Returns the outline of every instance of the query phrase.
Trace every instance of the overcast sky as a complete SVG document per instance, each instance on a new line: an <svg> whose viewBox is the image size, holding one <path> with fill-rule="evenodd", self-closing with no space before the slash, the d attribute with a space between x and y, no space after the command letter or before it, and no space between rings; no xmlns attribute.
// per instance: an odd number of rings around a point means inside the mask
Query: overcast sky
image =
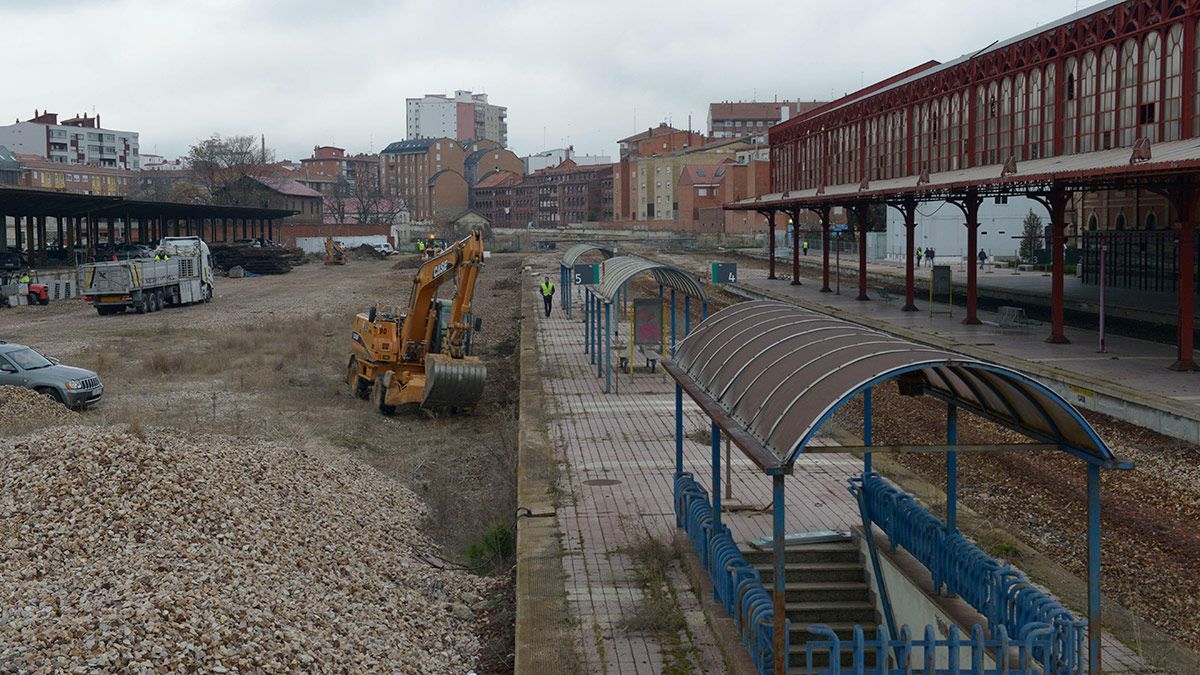
<svg viewBox="0 0 1200 675"><path fill-rule="evenodd" d="M669 118L678 127L705 128L709 101L782 99L827 100L930 59L944 61L1026 31L1092 4L1073 0L774 0L604 0L415 1L395 0L191 0L187 2L152 0L0 0L6 65L0 67L0 119L4 124L46 108L64 115L96 111L105 127L141 132L141 152L178 156L198 139L213 134L263 134L281 158L306 158L314 145L335 144L353 152L376 151L405 135L404 98L463 89L488 92L491 102L508 107L509 146L520 155L571 142L580 153L615 154L616 140Z"/></svg>

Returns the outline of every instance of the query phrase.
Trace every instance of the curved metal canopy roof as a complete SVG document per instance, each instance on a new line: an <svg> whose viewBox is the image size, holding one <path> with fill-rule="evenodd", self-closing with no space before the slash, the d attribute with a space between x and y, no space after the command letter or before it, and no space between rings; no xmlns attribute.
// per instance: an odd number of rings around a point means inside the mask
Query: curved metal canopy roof
<svg viewBox="0 0 1200 675"><path fill-rule="evenodd" d="M823 423L843 404L868 387L896 379L905 391L931 395L1096 463L1113 466L1117 458L1072 405L1040 383L1012 369L902 339L783 302L757 301L736 304L713 314L680 343L666 369L710 415L755 462L768 472L789 469Z"/></svg>
<svg viewBox="0 0 1200 675"><path fill-rule="evenodd" d="M566 250L561 264L571 269L581 257L591 251L598 251L606 260L615 256L616 252L615 247L606 246L592 243L575 244Z"/></svg>
<svg viewBox="0 0 1200 675"><path fill-rule="evenodd" d="M703 287L695 277L678 268L636 256L622 256L608 259L604 265L602 282L596 287L596 292L607 301L611 302L620 288L631 278L643 272L651 272L659 284L703 301L707 301L707 295Z"/></svg>

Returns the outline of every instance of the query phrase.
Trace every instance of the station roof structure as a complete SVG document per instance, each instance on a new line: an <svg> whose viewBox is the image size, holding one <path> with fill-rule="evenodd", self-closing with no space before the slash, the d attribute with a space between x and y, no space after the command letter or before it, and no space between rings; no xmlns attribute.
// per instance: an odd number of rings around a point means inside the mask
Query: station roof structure
<svg viewBox="0 0 1200 675"><path fill-rule="evenodd" d="M824 422L853 396L874 385L896 379L903 395L931 395L1037 440L1095 464L1113 468L1121 465L1112 451L1072 405L1044 385L1010 368L913 342L783 302L757 301L735 304L709 317L679 344L666 368L681 386L754 462L767 473L787 473Z"/></svg>
<svg viewBox="0 0 1200 675"><path fill-rule="evenodd" d="M162 217L167 218L239 218L272 220L285 218L298 212L291 210L241 206L137 200L118 196L99 196L26 188L0 188L0 214L11 216L32 216L65 217L82 216L124 218Z"/></svg>
<svg viewBox="0 0 1200 675"><path fill-rule="evenodd" d="M644 272L651 272L660 285L680 292L687 296L707 302L707 294L697 279L687 272L675 267L636 256L622 256L609 259L605 262L603 280L596 288L596 293L610 303L617 293L629 279Z"/></svg>
<svg viewBox="0 0 1200 675"><path fill-rule="evenodd" d="M565 251L562 262L562 265L569 268L573 267L583 255L593 251L599 252L606 260L616 256L616 248L600 244L590 243L580 243L570 247Z"/></svg>
<svg viewBox="0 0 1200 675"><path fill-rule="evenodd" d="M972 189L982 196L1020 193L1041 188L1049 189L1054 182L1070 187L1073 183L1085 181L1087 189L1098 189L1106 179L1112 181L1114 187L1134 182L1140 177L1161 179L1163 175L1200 168L1200 137L1152 145L1150 159L1139 159L1129 147L1023 161L1009 166L991 164L919 176L908 176L865 183L849 183L761 195L727 204L726 210L780 209L808 205L856 201L897 201L909 196L918 200L937 200Z"/></svg>

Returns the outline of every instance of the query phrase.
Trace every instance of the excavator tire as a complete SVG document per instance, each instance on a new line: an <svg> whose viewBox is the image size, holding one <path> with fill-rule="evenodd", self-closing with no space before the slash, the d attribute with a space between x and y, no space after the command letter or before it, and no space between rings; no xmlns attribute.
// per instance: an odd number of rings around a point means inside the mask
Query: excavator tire
<svg viewBox="0 0 1200 675"><path fill-rule="evenodd" d="M426 355L426 375L424 391L421 407L428 410L453 414L467 414L471 412L482 396L487 374L486 366L476 358L453 359L443 355Z"/></svg>

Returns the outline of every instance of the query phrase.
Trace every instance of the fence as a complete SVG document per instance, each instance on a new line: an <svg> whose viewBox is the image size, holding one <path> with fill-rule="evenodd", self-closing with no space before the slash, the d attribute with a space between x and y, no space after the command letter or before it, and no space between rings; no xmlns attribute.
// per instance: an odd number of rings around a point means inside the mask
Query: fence
<svg viewBox="0 0 1200 675"><path fill-rule="evenodd" d="M1107 287L1170 292L1176 291L1179 277L1178 244L1179 232L1174 230L1122 230L1116 231L1083 233L1080 255L1081 277L1084 284L1100 284L1100 255L1104 256L1104 280ZM1200 249L1197 249L1197 261L1192 261L1193 265L1200 264ZM1196 289L1200 291L1200 276L1198 276Z"/></svg>
<svg viewBox="0 0 1200 675"><path fill-rule="evenodd" d="M863 490L869 518L886 533L893 549L900 545L931 572L935 592L956 594L986 617L994 632L1002 628L1019 641L1025 641L1032 635L1046 631L1047 637L1030 646L1029 656L1042 664L1048 673L1067 674L1083 672L1086 654L1084 644L1086 623L1032 584L1022 573L991 558L956 530L949 533L944 523L918 505L913 497L899 490L875 474L850 479L850 489L856 495Z"/></svg>
<svg viewBox="0 0 1200 675"><path fill-rule="evenodd" d="M742 635L743 642L760 674L772 673L774 668L773 627L774 614L772 598L763 585L759 573L746 560L733 540L730 530L723 525L714 533L712 508L706 490L695 481L689 472L676 476L674 487L674 498L677 527L685 531L712 581L715 599L722 604Z"/></svg>
<svg viewBox="0 0 1200 675"><path fill-rule="evenodd" d="M902 626L896 639L888 639L882 626L877 629L878 640L865 640L862 626L857 626L850 644L843 644L834 631L825 625L810 626L810 633L822 639L810 640L806 646L806 672L810 675L817 673L840 675L845 657L850 656L850 664L844 667L848 673L862 674L921 673L929 675L940 673L980 675L1039 672L1033 656L1049 640L1052 629L1046 625L1028 631L1023 640L1011 640L1003 626L997 626L992 639L987 639L981 626L975 625L971 635L964 639L956 626L950 626L946 640L937 640L933 626L927 624L923 637L914 639L907 626ZM813 668L816 660L823 660L828 666ZM962 656L964 649L970 654L964 664ZM867 665L872 655L874 664Z"/></svg>

